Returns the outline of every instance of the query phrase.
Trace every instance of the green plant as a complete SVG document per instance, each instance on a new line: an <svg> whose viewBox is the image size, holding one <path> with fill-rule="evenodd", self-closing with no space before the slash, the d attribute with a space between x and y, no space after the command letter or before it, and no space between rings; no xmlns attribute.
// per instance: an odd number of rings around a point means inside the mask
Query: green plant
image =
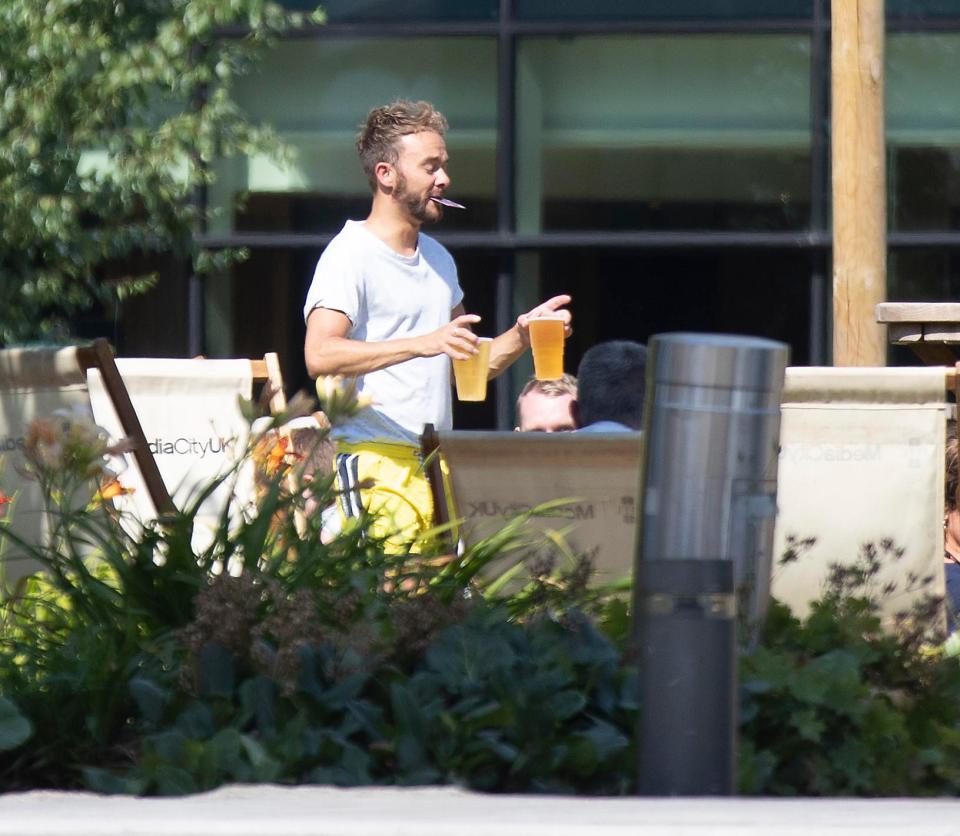
<svg viewBox="0 0 960 836"><path fill-rule="evenodd" d="M0 783L6 789L51 787L152 794L196 792L230 782L369 784L456 783L486 791L628 793L633 777L637 681L627 653L629 616L623 590L587 587L588 566L573 559L566 574L554 565L575 558L556 541L536 537L520 518L455 560L434 555L386 554L362 520L330 542L321 539L319 514L301 520L307 486L322 505L332 498L329 477L304 486L286 448L270 436L253 438L249 454L263 466L259 504L244 516L225 511L208 547L197 553L192 546L191 524L211 484L185 508L153 525L137 528L91 497L111 446L90 426L57 425L32 434L27 454L51 504L52 538L43 544L23 543L5 526L0 531L10 549L29 552L47 571L23 582L0 610ZM882 631L877 606L879 564L898 555L893 543L866 546L856 566L835 571L824 594L802 621L774 601L759 645L741 657L740 789L747 793L836 795L955 794L960 790L960 662L955 643L940 644L924 607L902 617L897 634ZM493 560L525 556L527 581L489 574Z"/></svg>
<svg viewBox="0 0 960 836"><path fill-rule="evenodd" d="M610 765L627 756L630 690L613 644L570 610L573 599L590 604L583 568L566 582L540 570L520 595L485 595L478 573L500 550L543 549L517 521L491 543L483 543L456 561L435 562L430 555L387 555L362 521L329 543L321 539L319 514L301 520L306 486L300 484L283 445L255 436L249 453L262 467L259 506L239 519L226 508L210 545L199 553L192 548L192 522L205 497L236 473L223 474L176 513L145 527L133 525L102 502L89 502L112 448L93 426L65 420L38 424L26 443L30 469L43 486L53 524L49 540L35 545L6 532L7 544L43 564L45 572L24 580L3 605L0 627L0 688L17 702L7 708L4 722L30 734L0 751L0 780L6 788L41 786L86 787L110 791L177 793L211 788L225 781L415 782L452 780L489 788L622 789L625 779ZM308 486L321 505L331 499L329 478ZM464 671L494 662L483 676L463 679ZM421 727L426 729L421 756L412 754Z"/></svg>
<svg viewBox="0 0 960 836"><path fill-rule="evenodd" d="M54 0L5 0L0 6L0 221L0 285L5 303L0 318L0 343L64 336L69 317L98 303L116 305L128 295L145 291L154 281L158 254L190 259L200 272L226 264L225 256L202 250L192 238L206 214L192 197L196 189L213 181L216 160L256 152L279 153L280 147L274 132L249 120L232 96L236 79L251 69L259 51L277 32L306 19L266 0L138 0L134 2ZM249 27L248 37L223 38L217 30L230 25Z"/></svg>
<svg viewBox="0 0 960 836"><path fill-rule="evenodd" d="M885 795L954 794L960 791L960 664L941 647L929 606L936 601L922 603L912 613L904 614L898 631L884 631L878 611L878 596L893 591L877 589L875 579L882 562L898 559L899 550L891 543L866 544L853 567L835 567L823 597L813 604L809 615L801 621L780 603L773 601L760 647L741 659L740 675L742 692L740 785L743 792L783 795Z"/></svg>

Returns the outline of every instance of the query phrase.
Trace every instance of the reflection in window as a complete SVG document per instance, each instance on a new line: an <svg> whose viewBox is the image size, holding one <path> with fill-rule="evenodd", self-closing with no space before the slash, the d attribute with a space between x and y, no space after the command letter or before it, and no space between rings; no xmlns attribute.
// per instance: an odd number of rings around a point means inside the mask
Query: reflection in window
<svg viewBox="0 0 960 836"><path fill-rule="evenodd" d="M344 217L355 217L369 207L369 188L355 153L355 134L371 108L399 98L426 99L436 104L451 124L447 139L453 182L449 194L470 208L450 225L476 229L493 228L495 220L496 88L496 41L491 38L393 38L385 40L286 40L256 72L243 80L236 97L255 119L273 125L291 152L282 164L263 157L222 161L217 170L218 179L209 196L213 205L223 209L221 226L211 231L248 230L334 232L341 228Z"/></svg>
<svg viewBox="0 0 960 836"><path fill-rule="evenodd" d="M956 94L956 70L960 55L960 34L890 34L886 47L886 113L889 174L888 181L890 226L897 230L937 229L960 229L960 99Z"/></svg>
<svg viewBox="0 0 960 836"><path fill-rule="evenodd" d="M473 21L489 21L498 19L498 0L420 0L325 0L321 3L311 0L280 0L281 5L291 10L312 11L319 5L324 9L328 23L348 23Z"/></svg>
<svg viewBox="0 0 960 836"><path fill-rule="evenodd" d="M892 20L917 20L955 17L960 17L960 0L886 0L885 11L887 17Z"/></svg>
<svg viewBox="0 0 960 836"><path fill-rule="evenodd" d="M692 19L725 20L807 18L812 14L813 0L779 0L775 3L765 0L588 0L516 0L517 16L522 19L537 20L574 20L578 21L631 20L688 20Z"/></svg>
<svg viewBox="0 0 960 836"><path fill-rule="evenodd" d="M541 229L799 229L809 225L809 39L805 36L687 35L524 40L518 59L519 138L518 222L525 232Z"/></svg>

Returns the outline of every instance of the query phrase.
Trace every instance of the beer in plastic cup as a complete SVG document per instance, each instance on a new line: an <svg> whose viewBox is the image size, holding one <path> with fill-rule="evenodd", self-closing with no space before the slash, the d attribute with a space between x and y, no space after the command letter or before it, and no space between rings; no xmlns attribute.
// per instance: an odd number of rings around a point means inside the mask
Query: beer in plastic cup
<svg viewBox="0 0 960 836"><path fill-rule="evenodd" d="M486 395L490 352L491 338L479 338L478 353L467 360L452 360L458 399L462 401L485 401Z"/></svg>
<svg viewBox="0 0 960 836"><path fill-rule="evenodd" d="M536 380L553 380L560 379L564 372L563 366L564 334L565 326L562 316L558 314L539 316L528 320L528 327L533 356Z"/></svg>

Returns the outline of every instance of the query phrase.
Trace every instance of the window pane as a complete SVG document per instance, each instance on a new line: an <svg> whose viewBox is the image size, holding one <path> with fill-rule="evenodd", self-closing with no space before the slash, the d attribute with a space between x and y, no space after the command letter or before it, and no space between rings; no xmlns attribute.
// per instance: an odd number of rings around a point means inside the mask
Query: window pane
<svg viewBox="0 0 960 836"><path fill-rule="evenodd" d="M799 229L809 225L809 39L805 36L688 35L525 39L518 58L519 143L518 222L523 231L574 229Z"/></svg>
<svg viewBox="0 0 960 836"><path fill-rule="evenodd" d="M888 18L895 19L912 19L960 17L960 0L886 0L886 13Z"/></svg>
<svg viewBox="0 0 960 836"><path fill-rule="evenodd" d="M353 22L375 23L380 22L402 22L425 21L431 22L496 20L498 16L498 0L421 0L325 0L321 3L311 0L281 0L281 4L291 10L313 11L320 4L326 13L328 22L334 23Z"/></svg>
<svg viewBox="0 0 960 836"><path fill-rule="evenodd" d="M779 0L775 3L763 0L516 0L517 16L522 19L539 20L567 20L590 21L617 20L686 20L691 19L722 20L802 18L812 16L812 0Z"/></svg>
<svg viewBox="0 0 960 836"><path fill-rule="evenodd" d="M960 228L960 99L956 94L956 69L960 60L960 34L911 33L888 36L886 47L886 114L888 158L889 225L896 230L943 230Z"/></svg>
<svg viewBox="0 0 960 836"><path fill-rule="evenodd" d="M236 94L241 104L256 119L274 125L291 150L290 160L281 165L265 157L224 161L218 168L218 182L211 190L211 202L224 210L219 233L233 229L291 231L337 231L345 218L367 213L370 191L353 146L358 127L371 108L402 97L431 100L447 117L451 127L447 137L452 185L449 194L470 208L448 224L452 228L492 228L495 222L496 82L496 41L491 38L287 40L269 55L256 74L244 79ZM248 197L241 208L239 198Z"/></svg>
<svg viewBox="0 0 960 836"><path fill-rule="evenodd" d="M625 250L553 251L542 255L540 295L545 298L563 292L573 296L574 331L568 342L569 352L566 368L573 373L583 353L598 342L614 339L628 339L645 343L653 334L675 331L692 331L762 336L791 344L791 364L809 363L809 291L812 263L810 255L787 252L754 251L750 252L658 253Z"/></svg>
<svg viewBox="0 0 960 836"><path fill-rule="evenodd" d="M888 297L889 301L918 302L943 302L960 300L960 251L947 249L915 248L898 248L889 252L887 262ZM906 346L891 345L889 351L889 365L918 365L920 361L915 353Z"/></svg>

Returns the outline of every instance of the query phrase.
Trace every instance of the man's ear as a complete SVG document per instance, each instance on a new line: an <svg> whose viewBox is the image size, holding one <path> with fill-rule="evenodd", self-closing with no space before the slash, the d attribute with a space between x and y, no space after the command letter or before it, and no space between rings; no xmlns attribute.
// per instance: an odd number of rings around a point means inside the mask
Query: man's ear
<svg viewBox="0 0 960 836"><path fill-rule="evenodd" d="M570 401L569 409L574 426L579 429L582 426L581 421L580 410L578 401L575 398Z"/></svg>
<svg viewBox="0 0 960 836"><path fill-rule="evenodd" d="M392 164L382 161L375 165L374 173L379 187L385 191L391 192L396 184L396 170Z"/></svg>

